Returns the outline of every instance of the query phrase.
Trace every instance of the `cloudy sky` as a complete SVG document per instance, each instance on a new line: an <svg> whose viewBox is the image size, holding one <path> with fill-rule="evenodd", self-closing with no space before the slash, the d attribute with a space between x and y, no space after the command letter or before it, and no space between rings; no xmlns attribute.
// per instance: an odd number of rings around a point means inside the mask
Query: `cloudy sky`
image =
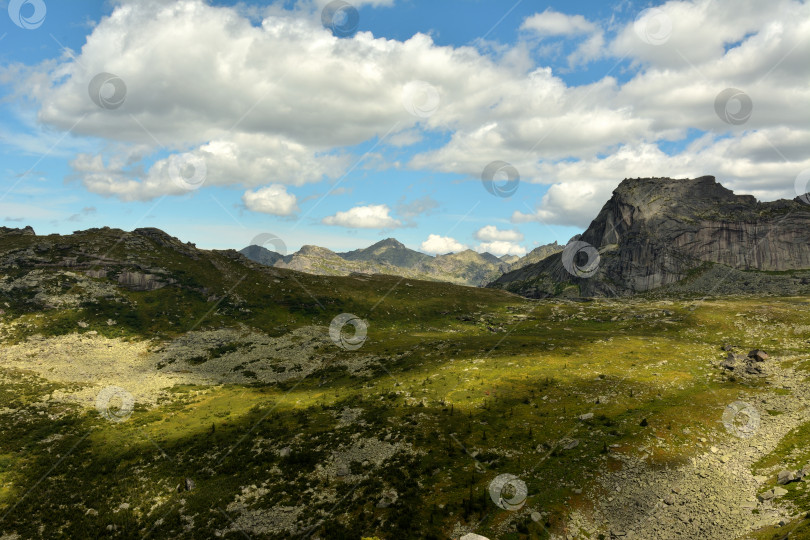
<svg viewBox="0 0 810 540"><path fill-rule="evenodd" d="M564 242L585 228L623 177L712 175L729 188L768 200L796 197L810 177L810 4L793 0L636 1L358 0L352 3L311 0L269 2L116 0L112 1L3 0L0 27L0 179L0 226L32 225L41 235L107 225L128 230L151 225L205 248L241 248L263 232L281 238L290 252L311 243L340 251L363 247L386 237L395 237L410 247L435 254L467 248L520 255L542 243Z"/></svg>

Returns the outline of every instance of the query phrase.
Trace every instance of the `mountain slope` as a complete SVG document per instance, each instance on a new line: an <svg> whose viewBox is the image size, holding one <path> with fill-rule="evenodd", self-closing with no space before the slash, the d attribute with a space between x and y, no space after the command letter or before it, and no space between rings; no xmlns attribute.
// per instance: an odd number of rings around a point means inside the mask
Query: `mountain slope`
<svg viewBox="0 0 810 540"><path fill-rule="evenodd" d="M542 260L550 256L563 250L564 246L560 245L555 241L555 242L537 247L523 257L517 258L511 261L509 269L510 271L519 269Z"/></svg>
<svg viewBox="0 0 810 540"><path fill-rule="evenodd" d="M239 251L249 259L264 265L272 266L277 262L284 259L284 256L274 251L269 250L261 246L255 245L250 245Z"/></svg>
<svg viewBox="0 0 810 540"><path fill-rule="evenodd" d="M249 246L239 251L253 261L281 268L286 268L319 275L348 275L352 273L383 274L435 281L441 281L470 286L482 286L501 276L507 270L516 268L538 259L541 254L550 254L562 248L555 243L538 247L523 258L499 258L489 253L479 253L472 250L435 256L431 256L408 248L394 238L388 238L363 249L340 253L316 246L304 246L298 252L283 257L260 246Z"/></svg>
<svg viewBox="0 0 810 540"><path fill-rule="evenodd" d="M472 531L487 538L750 538L763 524L771 528L756 538L804 538L809 528L810 493L796 480L775 493L780 472L810 469L806 343L810 333L810 302L805 298L733 298L698 303L676 300L532 301L501 291L385 276L320 276L256 264L233 251L204 251L155 229L122 230L103 228L61 236L0 229L0 457L2 537L11 538L191 538L459 538ZM522 512L503 509L498 481L507 475L525 486ZM769 356L750 374L739 359L729 372L727 342L734 358L765 346ZM359 347L347 347L358 330L340 314L354 314L367 324ZM727 412L743 405L749 417L728 419ZM347 326L346 333L331 331L335 320ZM744 428L756 438L734 436Z"/></svg>
<svg viewBox="0 0 810 540"><path fill-rule="evenodd" d="M665 285L672 291L682 286L689 292L703 293L732 284L742 292L772 292L793 293L805 286L807 277L802 270L810 269L810 207L797 200L791 201L758 202L753 196L735 194L721 185L711 175L699 178L674 180L667 178L626 179L621 183L585 232L566 251L506 274L493 282L492 286L535 297L559 293L572 284L581 295L625 295L649 291ZM703 280L698 288L689 286L696 276L712 271L716 278ZM794 272L789 275L767 277L755 272ZM725 267L727 271L717 270L715 266Z"/></svg>

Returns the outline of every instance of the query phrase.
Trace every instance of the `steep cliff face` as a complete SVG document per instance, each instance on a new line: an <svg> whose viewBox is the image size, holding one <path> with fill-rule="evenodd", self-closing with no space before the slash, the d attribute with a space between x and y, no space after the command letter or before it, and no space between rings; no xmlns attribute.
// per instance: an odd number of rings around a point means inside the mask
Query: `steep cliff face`
<svg viewBox="0 0 810 540"><path fill-rule="evenodd" d="M568 285L576 285L582 295L623 295L646 291L679 282L709 262L742 271L789 271L810 269L810 207L799 200L762 203L749 195L736 195L715 181L714 177L706 176L695 179L679 179L653 178L624 180L585 232L568 248L539 262L506 274L491 285L530 296L544 296L558 293Z"/></svg>

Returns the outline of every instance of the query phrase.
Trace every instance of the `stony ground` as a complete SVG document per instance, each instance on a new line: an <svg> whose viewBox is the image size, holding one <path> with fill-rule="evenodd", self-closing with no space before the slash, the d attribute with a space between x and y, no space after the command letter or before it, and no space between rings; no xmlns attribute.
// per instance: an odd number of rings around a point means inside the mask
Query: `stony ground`
<svg viewBox="0 0 810 540"><path fill-rule="evenodd" d="M325 325L304 325L274 336L248 324L194 329L170 338L106 337L100 333L121 324L102 318L87 326L79 316L72 332L10 340L2 346L0 372L0 533L10 538L74 536L84 529L112 537L335 538L456 538L473 533L488 538L680 538L801 538L810 504L809 478L778 485L778 473L810 464L808 360L809 319L806 299L742 299L697 303L683 300L521 301L498 311L480 303L475 310L427 325L370 327L368 342L354 352L337 347ZM526 500L506 510L490 496L494 479L505 473L526 483ZM723 417L732 404L746 403L758 412L756 425ZM745 359L750 349L762 347L771 353L763 363ZM10 335L18 319L5 318L0 329ZM119 401L98 407L103 395ZM724 366L728 354L737 355L733 366Z"/></svg>

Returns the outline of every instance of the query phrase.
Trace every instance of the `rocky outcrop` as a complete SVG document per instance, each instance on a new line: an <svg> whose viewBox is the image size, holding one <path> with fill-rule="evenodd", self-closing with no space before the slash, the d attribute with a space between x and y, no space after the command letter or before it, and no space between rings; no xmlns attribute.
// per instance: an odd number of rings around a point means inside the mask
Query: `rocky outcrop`
<svg viewBox="0 0 810 540"><path fill-rule="evenodd" d="M168 284L164 281L161 281L157 275L149 274L138 272L123 271L118 277L118 284L132 290L141 291L150 291L162 288Z"/></svg>
<svg viewBox="0 0 810 540"><path fill-rule="evenodd" d="M506 274L490 285L529 296L538 297L561 293L569 286L575 286L578 294L589 296L634 294L677 283L711 265L721 265L738 271L780 272L810 269L810 207L799 199L759 202L751 195L736 195L721 185L711 175L695 179L644 178L623 180L585 232L563 251L536 263Z"/></svg>
<svg viewBox="0 0 810 540"><path fill-rule="evenodd" d="M35 231L31 226L27 226L23 228L9 228L4 226L0 226L0 235L35 235Z"/></svg>

